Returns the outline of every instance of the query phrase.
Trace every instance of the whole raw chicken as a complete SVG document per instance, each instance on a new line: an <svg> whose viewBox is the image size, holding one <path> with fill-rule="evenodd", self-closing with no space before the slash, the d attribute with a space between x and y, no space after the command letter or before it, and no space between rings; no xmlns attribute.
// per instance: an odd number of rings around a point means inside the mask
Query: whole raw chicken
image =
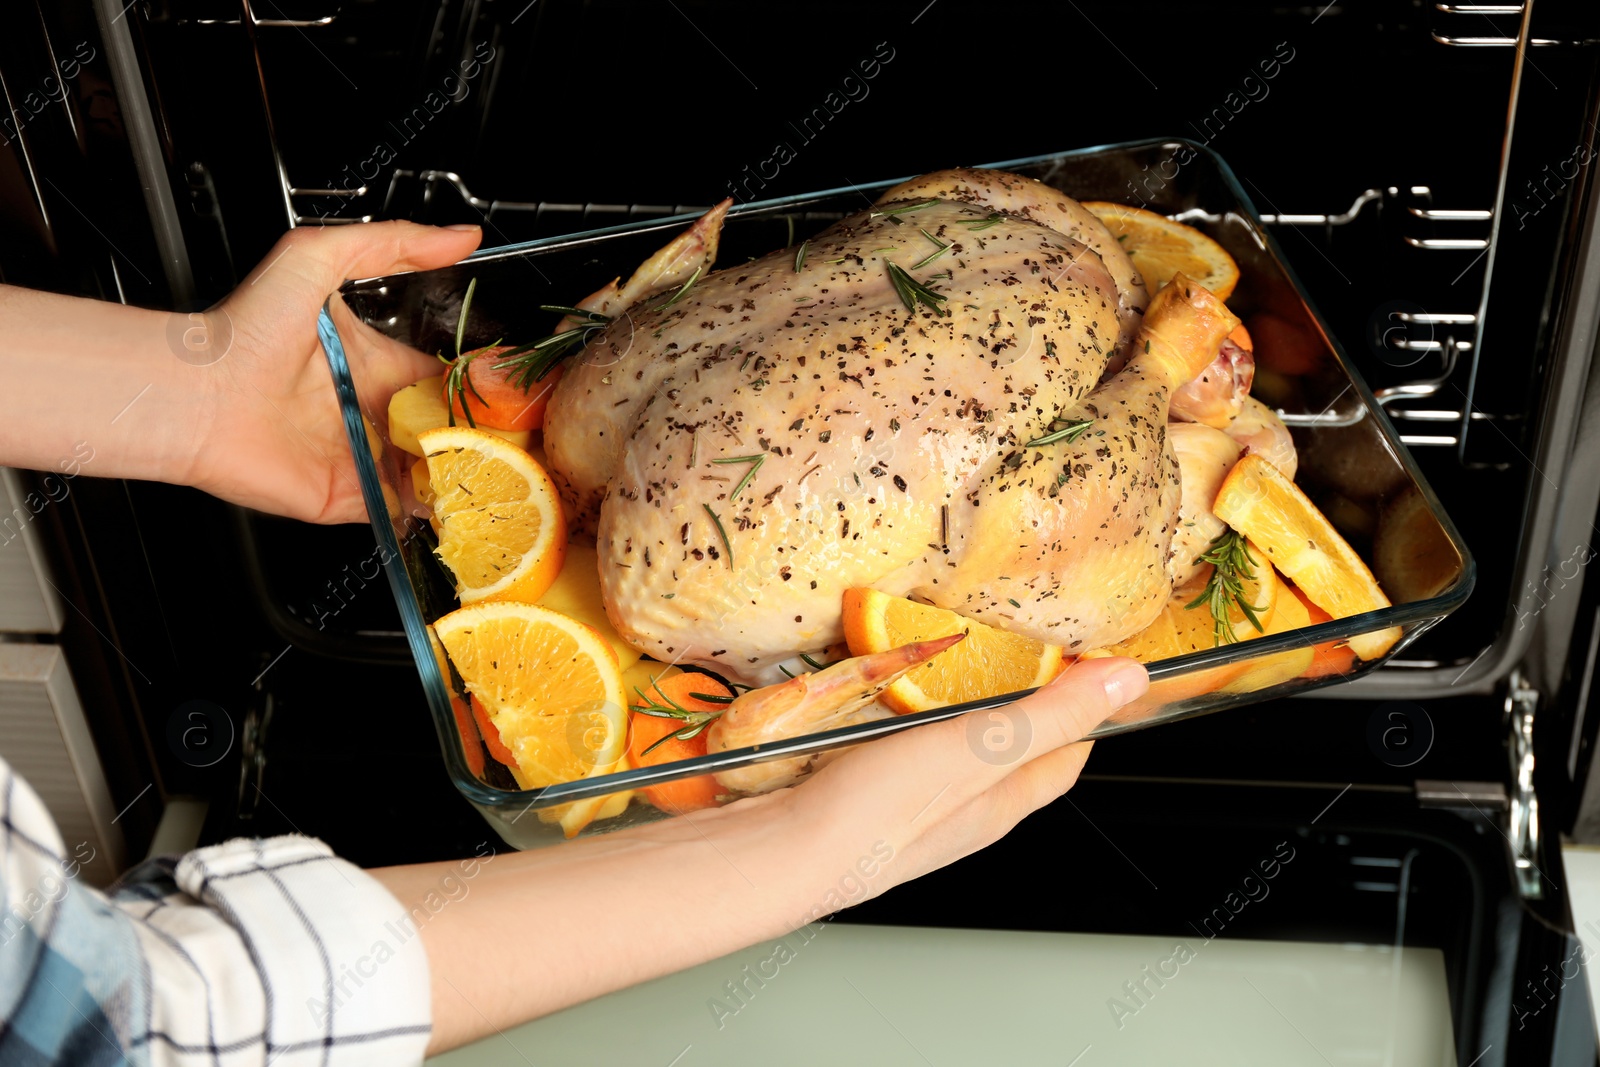
<svg viewBox="0 0 1600 1067"><path fill-rule="evenodd" d="M1212 294L1179 276L1151 301L1129 260L1099 221L1064 193L1006 172L962 170L931 174L889 190L874 207L844 219L800 246L709 274L725 203L659 254L619 290L615 282L581 305L612 317L566 369L546 413L545 449L575 524L596 534L603 594L611 620L630 643L663 661L699 663L748 684L774 681L781 661L840 642L842 591L861 585L920 600L1076 651L1107 645L1143 629L1166 604L1172 588L1172 544L1181 498L1180 466L1166 435L1171 395L1212 363L1237 320ZM1101 381L1111 359L1120 354L1126 365Z"/></svg>

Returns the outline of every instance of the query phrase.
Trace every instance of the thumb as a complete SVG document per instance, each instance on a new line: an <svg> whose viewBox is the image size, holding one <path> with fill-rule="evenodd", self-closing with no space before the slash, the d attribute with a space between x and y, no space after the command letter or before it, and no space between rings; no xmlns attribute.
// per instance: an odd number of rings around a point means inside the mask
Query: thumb
<svg viewBox="0 0 1600 1067"><path fill-rule="evenodd" d="M240 292L260 291L264 287L274 292L278 300L312 313L347 280L448 266L470 254L482 240L479 226L438 228L400 220L334 227L303 227L285 234L239 288Z"/></svg>

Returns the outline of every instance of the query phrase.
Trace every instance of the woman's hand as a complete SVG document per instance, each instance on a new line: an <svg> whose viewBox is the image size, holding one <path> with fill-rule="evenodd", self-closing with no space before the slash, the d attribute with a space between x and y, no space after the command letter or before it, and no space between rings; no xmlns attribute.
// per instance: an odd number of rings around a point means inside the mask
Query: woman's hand
<svg viewBox="0 0 1600 1067"><path fill-rule="evenodd" d="M478 227L440 229L401 221L339 227L297 229L286 235L235 291L205 316L212 331L232 331L229 352L205 369L209 422L193 466L181 480L222 498L268 512L320 523L359 521L367 517L338 400L317 334L317 315L325 299L346 280L446 266L474 251L482 235ZM336 296L330 305L365 410L379 410L395 390L439 371L436 360L390 339L359 322Z"/></svg>
<svg viewBox="0 0 1600 1067"><path fill-rule="evenodd" d="M358 521L366 517L350 448L328 367L317 338L317 316L324 301L347 279L447 266L470 253L482 237L478 228L439 229L400 221L332 228L305 228L288 233L237 290L205 313L169 313L0 285L0 380L0 465L193 485L234 503L315 522ZM437 371L434 361L359 324L336 298L332 308L365 407L376 410L393 390Z"/></svg>
<svg viewBox="0 0 1600 1067"><path fill-rule="evenodd" d="M1144 694L1150 681L1144 667L1129 658L1109 657L1078 661L1033 696L1008 706L914 729L861 746L826 767L788 796L796 817L805 825L828 827L848 859L871 855L880 840L893 850L893 859L881 865L882 877L864 882L872 896L987 847L1010 831L1021 819L1064 794L1076 781L1094 743L1081 740L1113 712Z"/></svg>
<svg viewBox="0 0 1600 1067"><path fill-rule="evenodd" d="M431 970L435 1053L552 1011L785 934L808 922L961 858L1000 838L1023 817L1064 793L1076 780L1090 749L1083 737L1114 711L1143 694L1149 682L1144 668L1130 659L1081 660L1040 692L1005 708L920 727L855 748L795 788L542 850L496 856L476 870L469 892L432 916L421 930ZM459 865L449 862L373 870L408 910L427 898ZM866 887L847 899L840 884ZM671 922L662 922L662 906L671 907Z"/></svg>

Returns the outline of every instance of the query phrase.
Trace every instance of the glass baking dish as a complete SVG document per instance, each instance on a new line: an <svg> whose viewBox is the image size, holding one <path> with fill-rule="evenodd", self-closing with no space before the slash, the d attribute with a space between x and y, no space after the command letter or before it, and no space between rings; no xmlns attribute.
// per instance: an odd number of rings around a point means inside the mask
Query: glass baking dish
<svg viewBox="0 0 1600 1067"><path fill-rule="evenodd" d="M1182 140L1158 140L1085 149L992 165L1055 185L1075 198L1140 204L1208 232L1235 257L1242 275L1229 304L1256 337L1257 376L1253 394L1284 414L1300 454L1296 482L1371 564L1393 602L1392 607L1151 664L1151 693L1098 728L1096 738L1322 687L1371 672L1468 598L1476 570L1468 550L1369 390L1325 328L1228 166L1207 148ZM341 339L326 309L319 324L380 551L454 783L506 841L516 847L533 847L564 839L552 808L711 772L847 746L970 711L1001 708L1032 689L924 712L866 722L761 746L596 776L535 790L519 790L492 760L472 759L486 771L470 771L466 746L484 743L457 726L448 680L432 652L425 625L457 607L451 582L432 555L431 532L411 492L406 457L387 440L386 405L362 412ZM469 280L477 281L463 352L504 338L515 341L545 333L553 317L540 304L570 304L635 267L695 219L685 215L484 250L451 268L350 282L341 292L348 308L368 326L426 353L450 352ZM718 264L725 265L796 243L864 207L897 180L735 206L727 217ZM1328 654L1338 642L1396 627L1402 636L1383 657L1369 662ZM591 823L584 833L604 832L663 815L636 797L619 816ZM362 415L386 445L373 454ZM1310 648L1317 648L1311 668L1295 673Z"/></svg>

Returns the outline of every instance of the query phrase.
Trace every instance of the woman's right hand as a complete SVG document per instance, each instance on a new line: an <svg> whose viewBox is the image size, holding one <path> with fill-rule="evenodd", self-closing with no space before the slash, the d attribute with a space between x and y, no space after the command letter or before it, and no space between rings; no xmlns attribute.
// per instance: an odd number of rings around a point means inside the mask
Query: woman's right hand
<svg viewBox="0 0 1600 1067"><path fill-rule="evenodd" d="M886 863L870 865L881 873L865 879L869 893L849 900L853 904L953 862L998 840L1023 818L1064 794L1076 781L1093 743L1081 740L1113 712L1143 695L1150 684L1144 667L1132 659L1111 657L1078 661L1037 693L1012 705L924 726L861 746L828 765L784 799L802 826L828 828L836 857L893 855ZM819 870L827 889L838 883L838 870Z"/></svg>

